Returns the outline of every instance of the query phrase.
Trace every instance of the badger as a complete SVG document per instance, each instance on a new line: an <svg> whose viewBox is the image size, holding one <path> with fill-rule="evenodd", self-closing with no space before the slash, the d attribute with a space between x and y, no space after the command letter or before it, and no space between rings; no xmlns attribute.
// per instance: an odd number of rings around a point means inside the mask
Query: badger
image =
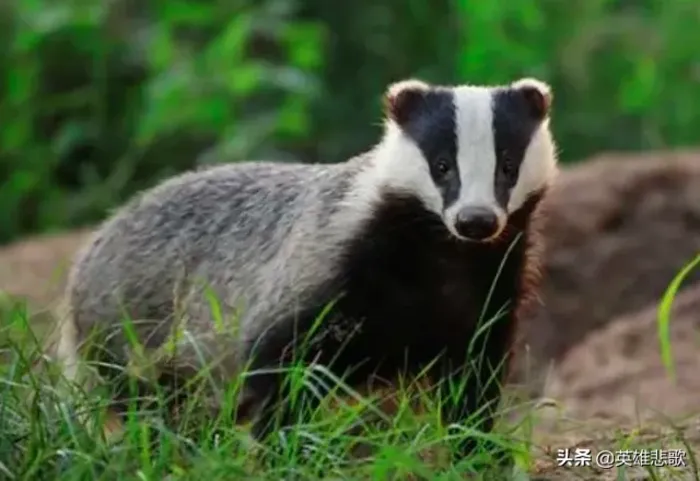
<svg viewBox="0 0 700 481"><path fill-rule="evenodd" d="M383 97L383 134L374 146L344 162L323 164L243 161L181 173L136 196L101 225L73 261L66 294L68 316L62 321L57 352L68 378L78 379L78 364L87 360L124 367L129 361L128 336L117 328L128 318L141 346L155 350L170 341L176 325L185 333L170 363L194 368L196 359L206 361L222 382L240 376L246 365L245 398L254 413L251 433L259 440L295 422L282 369L293 362L324 367L351 386L359 386L372 376L387 379L427 372L441 398L441 419L452 426L466 424L474 413L488 406L477 426L483 431L490 431L515 342L514 332L523 307L536 291L541 244L540 204L557 173L557 151L549 125L552 94L549 84L531 77L499 85L440 85L409 78L389 85ZM103 348L85 353L80 347L97 331ZM466 443L454 455L467 456L475 446ZM452 396L451 385L463 385L461 394ZM479 327L489 319L497 319L485 330Z"/></svg>

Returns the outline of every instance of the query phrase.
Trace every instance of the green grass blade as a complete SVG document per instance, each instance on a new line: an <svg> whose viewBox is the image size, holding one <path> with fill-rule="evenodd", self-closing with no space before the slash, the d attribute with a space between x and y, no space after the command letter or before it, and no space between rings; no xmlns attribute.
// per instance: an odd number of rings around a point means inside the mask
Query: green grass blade
<svg viewBox="0 0 700 481"><path fill-rule="evenodd" d="M662 361L672 381L676 382L675 371L672 356L670 338L670 321L672 305L684 279L689 275L692 270L700 264L700 253L676 275L666 290L663 296L658 309L658 329Z"/></svg>

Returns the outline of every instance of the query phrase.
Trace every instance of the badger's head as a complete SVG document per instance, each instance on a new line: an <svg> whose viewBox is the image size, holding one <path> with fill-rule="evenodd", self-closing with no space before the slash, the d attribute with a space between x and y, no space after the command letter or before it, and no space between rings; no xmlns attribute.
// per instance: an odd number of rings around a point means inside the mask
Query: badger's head
<svg viewBox="0 0 700 481"><path fill-rule="evenodd" d="M556 148L548 126L552 94L548 85L535 79L525 78L503 86L437 86L414 80L398 82L389 87L384 97L386 121L384 137L377 147L377 168L382 184L394 190L417 196L427 208L440 216L451 233L458 238L476 241L487 241L497 238L507 224L509 216L518 211L531 196L541 194L557 172Z"/></svg>

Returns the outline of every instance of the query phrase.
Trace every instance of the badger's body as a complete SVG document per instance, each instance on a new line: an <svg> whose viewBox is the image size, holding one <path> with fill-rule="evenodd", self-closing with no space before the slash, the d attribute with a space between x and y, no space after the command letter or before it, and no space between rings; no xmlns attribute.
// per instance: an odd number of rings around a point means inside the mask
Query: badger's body
<svg viewBox="0 0 700 481"><path fill-rule="evenodd" d="M359 159L349 163L327 166L300 164L248 163L225 165L179 176L137 199L101 228L81 255L71 276L69 298L72 314L81 333L87 334L95 324L120 329L127 318L141 334L141 341L146 348L156 348L173 335L176 324L189 338L181 339L180 348L190 352L189 345L196 341L196 349L220 350L219 354L241 354L239 343L256 336L313 299L316 291L333 279L339 256L349 232L357 230L360 218L351 202L346 208L341 203L349 196L348 185L360 163ZM114 352L124 348L125 337L114 331L110 336L110 351ZM330 215L331 203L338 206L338 215ZM227 369L233 366L229 358L220 368ZM233 324L217 330L222 320ZM235 331L241 334L235 340L227 337Z"/></svg>
<svg viewBox="0 0 700 481"><path fill-rule="evenodd" d="M442 402L446 422L463 422L483 405L498 401L512 343L518 308L535 285L529 282L536 267L537 233L530 220L555 171L555 151L547 126L550 93L546 85L530 80L501 87L433 87L414 81L394 84L386 94L387 124L384 138L370 151L341 164L322 165L239 163L181 175L136 198L102 226L74 263L67 296L71 317L65 322L59 350L64 360L76 360L77 345L99 326L117 331L104 339L112 362L126 364L125 337L118 332L125 317L130 318L146 348L159 348L178 326L188 334L181 342L175 363L195 365L202 353L223 380L237 375L243 364L251 371L302 361L324 365L353 385L360 385L372 375L391 380L400 374L414 375L427 369L430 379L468 383L461 397L445 396ZM246 395L259 411L253 431L259 438L270 431L272 414L281 412L283 425L293 422L287 403L276 404L284 390L279 374L252 375L246 382ZM331 305L319 329L308 335L322 311ZM474 340L480 321L493 326ZM489 412L481 429L491 429ZM222 315L211 305L215 296Z"/></svg>

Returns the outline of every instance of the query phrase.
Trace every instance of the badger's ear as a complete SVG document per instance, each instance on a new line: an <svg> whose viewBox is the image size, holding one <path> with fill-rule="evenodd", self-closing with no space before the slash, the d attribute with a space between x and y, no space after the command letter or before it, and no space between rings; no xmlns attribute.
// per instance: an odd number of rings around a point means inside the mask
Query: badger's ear
<svg viewBox="0 0 700 481"><path fill-rule="evenodd" d="M414 79L408 79L391 84L388 88L384 96L384 110L386 116L398 124L402 125L406 124L418 107L424 100L425 96L429 90L429 85L422 81Z"/></svg>
<svg viewBox="0 0 700 481"><path fill-rule="evenodd" d="M544 119L549 115L553 98L552 88L546 83L534 78L522 78L512 83L511 87L521 92L527 102L531 112L534 117L540 120Z"/></svg>

